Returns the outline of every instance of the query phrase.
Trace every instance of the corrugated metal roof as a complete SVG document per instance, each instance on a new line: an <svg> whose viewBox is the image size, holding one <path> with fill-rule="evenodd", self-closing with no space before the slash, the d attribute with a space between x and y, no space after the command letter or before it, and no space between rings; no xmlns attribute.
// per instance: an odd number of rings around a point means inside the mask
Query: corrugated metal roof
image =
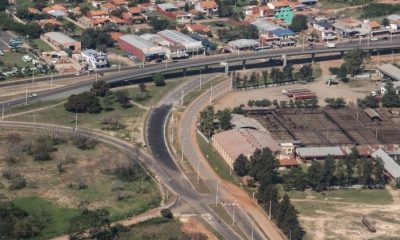
<svg viewBox="0 0 400 240"><path fill-rule="evenodd" d="M180 44L184 46L188 49L193 50L202 49L203 47L202 42L200 41L198 41L182 33L175 30L164 30L159 32L158 31L158 35L176 44Z"/></svg>
<svg viewBox="0 0 400 240"><path fill-rule="evenodd" d="M257 40L249 39L240 39L236 40L228 42L228 45L237 48L246 48L259 46L259 42Z"/></svg>
<svg viewBox="0 0 400 240"><path fill-rule="evenodd" d="M139 36L135 35L125 35L121 37L120 38L120 39L137 48L142 50L144 54L148 55L153 54L165 54L165 49L163 49L163 47L156 45L145 39Z"/></svg>
<svg viewBox="0 0 400 240"><path fill-rule="evenodd" d="M171 10L178 10L178 7L171 3L164 3L160 4L157 4L158 7L164 11Z"/></svg>
<svg viewBox="0 0 400 240"><path fill-rule="evenodd" d="M400 167L386 152L381 149L379 149L373 153L372 154L373 157L375 158L379 158L383 160L385 170L390 174L393 178L398 179L400 178Z"/></svg>
<svg viewBox="0 0 400 240"><path fill-rule="evenodd" d="M259 32L261 33L265 33L278 29L282 29L281 27L274 23L270 21L263 19L258 19L251 23L251 24L256 26Z"/></svg>
<svg viewBox="0 0 400 240"><path fill-rule="evenodd" d="M395 66L391 64L386 64L378 66L378 70L384 74L395 80L400 81L400 69Z"/></svg>
<svg viewBox="0 0 400 240"><path fill-rule="evenodd" d="M68 36L63 33L59 32L50 32L43 34L48 38L61 44L64 44L73 42L77 42L77 41Z"/></svg>
<svg viewBox="0 0 400 240"><path fill-rule="evenodd" d="M332 147L304 147L298 148L297 147L296 152L300 157L307 158L320 158L330 156L342 157L346 155L351 152L351 149L345 146L342 147L336 146Z"/></svg>

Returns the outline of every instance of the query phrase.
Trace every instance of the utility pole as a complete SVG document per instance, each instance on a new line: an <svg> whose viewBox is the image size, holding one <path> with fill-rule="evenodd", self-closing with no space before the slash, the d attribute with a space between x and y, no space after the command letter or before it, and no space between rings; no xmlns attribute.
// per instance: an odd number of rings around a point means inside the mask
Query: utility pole
<svg viewBox="0 0 400 240"><path fill-rule="evenodd" d="M233 206L233 212L232 221L232 225L236 224L235 223L235 216L236 204L234 201Z"/></svg>
<svg viewBox="0 0 400 240"><path fill-rule="evenodd" d="M133 123L132 126L130 139L130 142L133 143L134 127Z"/></svg>
<svg viewBox="0 0 400 240"><path fill-rule="evenodd" d="M53 87L53 72L51 72L51 90Z"/></svg>
<svg viewBox="0 0 400 240"><path fill-rule="evenodd" d="M212 103L212 93L213 87L213 83L211 82L210 94L209 105L213 104Z"/></svg>
<svg viewBox="0 0 400 240"><path fill-rule="evenodd" d="M199 183L200 178L199 174L200 168L200 162L198 158L197 163L197 183Z"/></svg>
<svg viewBox="0 0 400 240"><path fill-rule="evenodd" d="M270 222L271 220L271 215L272 205L272 201L269 201L269 215L268 213L269 217Z"/></svg>
<svg viewBox="0 0 400 240"><path fill-rule="evenodd" d="M219 186L219 182L217 182L216 195L216 205L218 205L218 198Z"/></svg>
<svg viewBox="0 0 400 240"><path fill-rule="evenodd" d="M35 78L34 72L35 74L35 70L33 70L32 73L32 85L36 84L35 83L35 81L33 80L35 80L34 76Z"/></svg>
<svg viewBox="0 0 400 240"><path fill-rule="evenodd" d="M231 73L231 79L230 88L232 92L233 89L233 76Z"/></svg>
<svg viewBox="0 0 400 240"><path fill-rule="evenodd" d="M200 70L200 92L202 89L202 72L200 68L199 72Z"/></svg>
<svg viewBox="0 0 400 240"><path fill-rule="evenodd" d="M35 126L36 124L36 115L34 111L33 113L33 120Z"/></svg>
<svg viewBox="0 0 400 240"><path fill-rule="evenodd" d="M184 90L182 85L181 92L181 108L183 108L184 98Z"/></svg>
<svg viewBox="0 0 400 240"><path fill-rule="evenodd" d="M305 49L305 44L304 46L305 42L305 37L306 36L302 35L302 50L304 53Z"/></svg>
<svg viewBox="0 0 400 240"><path fill-rule="evenodd" d="M28 105L28 89L26 87L26 105Z"/></svg>
<svg viewBox="0 0 400 240"><path fill-rule="evenodd" d="M78 124L78 115L79 114L75 113L75 128L77 128Z"/></svg>
<svg viewBox="0 0 400 240"><path fill-rule="evenodd" d="M3 103L2 112L2 119L0 120L4 120L4 105Z"/></svg>

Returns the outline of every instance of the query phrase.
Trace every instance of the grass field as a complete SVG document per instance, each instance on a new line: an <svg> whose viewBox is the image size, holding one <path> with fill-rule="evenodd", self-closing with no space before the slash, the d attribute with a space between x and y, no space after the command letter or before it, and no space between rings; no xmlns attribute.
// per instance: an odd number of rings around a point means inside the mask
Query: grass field
<svg viewBox="0 0 400 240"><path fill-rule="evenodd" d="M0 56L0 61L2 61L3 62L5 66L12 67L16 65L17 66L22 68L27 67L33 67L33 65L29 62L23 62L21 58L25 55L27 55L26 53L18 52L6 52L5 51L4 56Z"/></svg>
<svg viewBox="0 0 400 240"><path fill-rule="evenodd" d="M182 225L179 221L172 219L160 218L156 218L130 227L128 232L121 233L117 239L122 240L160 240L181 239L186 239L184 233L180 230Z"/></svg>
<svg viewBox="0 0 400 240"><path fill-rule="evenodd" d="M140 87L133 87L128 89L122 90L126 92L127 92L132 99L132 100L141 104L149 107L157 103L163 96L183 82L183 80L166 80L166 85L161 87L158 87L152 84L146 84L146 89L143 93L139 88Z"/></svg>
<svg viewBox="0 0 400 240"><path fill-rule="evenodd" d="M16 198L13 202L16 206L26 211L30 214L34 215L38 217L40 221L46 222L45 227L42 231L40 235L33 239L47 239L67 232L69 225L69 219L79 214L79 210L77 209L63 207L41 198L31 196L33 197L20 197Z"/></svg>
<svg viewBox="0 0 400 240"><path fill-rule="evenodd" d="M161 200L157 185L144 171L141 167L136 168L135 173L137 177L133 180L125 180L115 174L113 169L119 166L124 166L131 161L127 156L111 147L103 144L97 144L93 150L80 150L71 143L69 137L65 135L58 135L64 138L66 142L55 146L57 150L51 153L52 159L48 161L34 161L31 155L24 154L15 162L10 162L6 160L10 143L7 139L8 134L18 134L23 140L17 145L27 144L40 135L50 134L46 131L10 130L1 129L0 142L0 173L5 169L22 174L26 180L26 187L18 190L9 189L10 181L0 176L0 196L1 200L15 201L22 208L28 211L44 211L50 216L50 220L39 239L48 239L48 237L63 234L69 225L65 223L78 211L78 207L82 206L92 209L104 208L109 211L113 220L118 220L137 215L160 205ZM65 161L67 156L76 160L63 164L63 172L57 171L59 163ZM85 187L77 188L79 182L84 182ZM118 198L123 193L124 199Z"/></svg>
<svg viewBox="0 0 400 240"><path fill-rule="evenodd" d="M41 52L50 51L54 50L53 48L41 39L37 38L39 39L33 39L29 41L32 42L33 42Z"/></svg>
<svg viewBox="0 0 400 240"><path fill-rule="evenodd" d="M207 159L212 168L213 168L220 177L231 182L236 183L237 183L236 177L235 177L230 168L223 158L219 155L217 151L209 144L198 134L197 135L197 141L201 150L203 154Z"/></svg>
<svg viewBox="0 0 400 240"><path fill-rule="evenodd" d="M203 93L207 91L210 91L211 85L215 86L225 80L225 78L223 77L219 77L215 79L214 79L203 84L202 83L202 88L201 92L199 87L192 91L187 94L185 94L184 99L184 105L189 105L189 104Z"/></svg>
<svg viewBox="0 0 400 240"><path fill-rule="evenodd" d="M287 193L291 199L300 199L321 200L341 202L368 204L383 205L392 203L393 200L391 194L385 189L381 190L373 189L364 189L360 190L353 189L349 190L337 190L320 192L320 193L314 191L308 190L303 192L299 191L291 191Z"/></svg>

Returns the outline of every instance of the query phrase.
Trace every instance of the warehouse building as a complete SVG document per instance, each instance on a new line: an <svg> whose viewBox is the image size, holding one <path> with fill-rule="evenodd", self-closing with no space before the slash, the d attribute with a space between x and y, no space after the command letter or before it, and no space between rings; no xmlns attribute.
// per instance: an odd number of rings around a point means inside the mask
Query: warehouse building
<svg viewBox="0 0 400 240"><path fill-rule="evenodd" d="M400 167L398 163L392 158L383 150L381 149L379 149L373 153L372 154L371 156L375 159L379 159L382 160L386 174L392 179L397 182L400 182Z"/></svg>
<svg viewBox="0 0 400 240"><path fill-rule="evenodd" d="M156 45L141 37L136 35L124 35L118 39L118 46L123 50L130 53L141 61L149 61L157 59L163 59L165 56L166 52L164 47Z"/></svg>
<svg viewBox="0 0 400 240"><path fill-rule="evenodd" d="M388 77L393 80L398 81L400 81L400 69L392 64L383 64L378 66L378 69L381 75L384 76Z"/></svg>
<svg viewBox="0 0 400 240"><path fill-rule="evenodd" d="M81 50L81 42L75 40L61 32L49 32L42 35L41 38L47 42L51 45L59 49L59 50L63 50L67 49L70 50L75 53L79 53Z"/></svg>
<svg viewBox="0 0 400 240"><path fill-rule="evenodd" d="M257 40L249 39L239 39L237 40L236 40L228 42L228 44L232 49L239 50L252 49L259 46L259 42Z"/></svg>
<svg viewBox="0 0 400 240"><path fill-rule="evenodd" d="M162 37L168 41L173 45L179 44L185 47L186 51L194 53L195 52L199 52L203 51L203 46L201 41L198 41L182 33L175 30L165 30L158 32L158 35Z"/></svg>
<svg viewBox="0 0 400 240"><path fill-rule="evenodd" d="M229 166L232 168L235 160L241 154L249 158L255 151L257 149L269 148L273 151L280 151L280 147L278 143L274 140L268 132L263 132L252 129L242 128L240 129L234 129L215 134L212 138L212 143L214 147L219 153Z"/></svg>

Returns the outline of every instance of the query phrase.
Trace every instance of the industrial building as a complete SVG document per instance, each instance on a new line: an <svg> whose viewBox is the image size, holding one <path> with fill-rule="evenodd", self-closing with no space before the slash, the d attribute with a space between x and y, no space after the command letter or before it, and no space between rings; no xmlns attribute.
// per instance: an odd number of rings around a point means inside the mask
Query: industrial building
<svg viewBox="0 0 400 240"><path fill-rule="evenodd" d="M239 39L237 40L236 40L228 42L228 44L232 49L239 50L252 49L259 46L259 42L257 40L249 39Z"/></svg>
<svg viewBox="0 0 400 240"><path fill-rule="evenodd" d="M251 129L242 128L240 129L234 129L218 133L212 136L212 143L214 147L219 153L229 166L232 167L234 162L239 155L242 154L247 157L251 157L256 149L270 148L273 151L279 151L280 147L278 143L272 138L268 132L262 132L257 130Z"/></svg>
<svg viewBox="0 0 400 240"><path fill-rule="evenodd" d="M196 53L203 51L204 48L201 41L198 41L182 33L175 30L165 30L158 32L158 35L162 37L168 41L173 45L179 44L185 47L186 51L193 53L198 52Z"/></svg>
<svg viewBox="0 0 400 240"><path fill-rule="evenodd" d="M123 50L130 53L141 61L148 61L158 59L162 59L166 56L166 51L164 47L154 44L147 40L139 36L135 35L124 35L118 39L118 46Z"/></svg>
<svg viewBox="0 0 400 240"><path fill-rule="evenodd" d="M378 69L381 75L384 76L388 77L393 80L398 81L400 81L400 69L392 64L383 64L378 66Z"/></svg>
<svg viewBox="0 0 400 240"><path fill-rule="evenodd" d="M59 49L59 50L63 50L67 49L70 50L75 53L79 53L81 50L81 42L75 40L61 32L49 32L42 35L41 38L47 42L51 45Z"/></svg>

